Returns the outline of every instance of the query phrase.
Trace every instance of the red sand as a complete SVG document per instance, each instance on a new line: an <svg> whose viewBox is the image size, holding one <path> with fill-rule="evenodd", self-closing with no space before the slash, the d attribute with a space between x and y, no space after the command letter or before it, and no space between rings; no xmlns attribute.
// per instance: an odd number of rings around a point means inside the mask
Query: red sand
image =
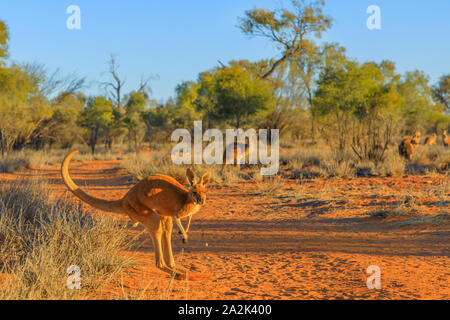
<svg viewBox="0 0 450 320"><path fill-rule="evenodd" d="M400 176L388 178L358 178L346 180L328 179L306 180L285 180L284 191L279 198L266 198L257 194L257 185L251 182L242 182L235 188L215 186L209 187L207 202L204 208L194 216L187 245L182 245L181 236L175 232L172 239L176 262L190 269L190 280L173 280L154 266L154 256L150 237L144 233L141 237L143 245L135 251L135 257L143 263L101 293L93 293L91 298L210 299L450 299L450 269L449 265L450 231L448 216L439 224L417 223L406 226L395 220L371 218L369 214L402 201L399 192L425 191L420 200L421 215L449 213L449 200L448 187L444 189L443 200L428 194L427 190L449 184L449 178L442 176ZM119 199L132 185L129 178L119 167L119 161L93 161L89 162L74 162L71 166L71 175L76 182L92 195L109 199ZM40 177L50 180L50 187L56 196L66 192L57 166L10 175L2 173L0 180ZM375 264L381 268L381 290L368 290L366 268ZM129 232L139 232L144 229L140 226Z"/></svg>

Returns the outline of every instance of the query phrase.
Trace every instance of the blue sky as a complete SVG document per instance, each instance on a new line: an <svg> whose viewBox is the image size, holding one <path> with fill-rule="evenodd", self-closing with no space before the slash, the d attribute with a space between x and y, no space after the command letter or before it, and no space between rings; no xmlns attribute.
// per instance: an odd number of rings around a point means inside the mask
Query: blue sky
<svg viewBox="0 0 450 320"><path fill-rule="evenodd" d="M141 76L158 75L151 83L154 98L164 100L173 95L175 86L183 80L195 80L199 72L209 69L217 65L217 59L226 62L233 59L244 59L255 60L277 56L277 52L268 41L261 39L251 39L241 33L237 27L238 17L243 16L244 11L254 7L275 8L290 4L288 0L231 0L227 1L211 0L131 0L127 1L81 0L1 0L0 5L0 18L8 24L10 32L10 54L13 61L42 63L52 70L59 68L66 73L76 72L90 81L106 81L107 62L111 53L115 54L120 65L119 73L126 79L125 92L137 87ZM450 72L450 0L444 0L368 0L327 0L324 11L334 18L333 27L323 36L323 41L338 42L347 48L348 55L361 61L390 59L395 62L400 72L417 69L424 70L434 84L442 74ZM366 26L368 5L378 5L381 9L382 30L368 30ZM67 7L74 4L81 8L81 30L70 30L66 29ZM97 84L93 83L84 91L91 95L103 93Z"/></svg>

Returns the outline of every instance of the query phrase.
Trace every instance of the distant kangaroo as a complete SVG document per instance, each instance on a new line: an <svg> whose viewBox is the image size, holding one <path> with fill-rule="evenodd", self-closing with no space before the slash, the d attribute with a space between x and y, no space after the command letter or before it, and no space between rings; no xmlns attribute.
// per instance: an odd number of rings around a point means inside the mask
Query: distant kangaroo
<svg viewBox="0 0 450 320"><path fill-rule="evenodd" d="M421 140L421 133L420 131L416 131L414 136L412 138L411 142L416 145L419 145Z"/></svg>
<svg viewBox="0 0 450 320"><path fill-rule="evenodd" d="M403 157L410 161L411 161L413 156L414 150L414 141L413 143L414 138L412 137L402 140L399 146L399 155Z"/></svg>
<svg viewBox="0 0 450 320"><path fill-rule="evenodd" d="M436 133L433 133L433 135L429 136L425 139L425 145L429 145L430 146L435 144L436 142L437 137Z"/></svg>
<svg viewBox="0 0 450 320"><path fill-rule="evenodd" d="M74 183L69 174L68 170L70 159L79 151L74 151L67 155L62 164L61 171L64 182L70 191L81 200L100 210L111 212L127 214L132 220L142 223L150 233L155 251L156 266L163 271L180 276L184 276L176 268L171 245L171 238L173 223L173 218L183 235L183 242L187 242L187 234L182 225L180 219L189 216L188 227L191 218L206 202L206 192L205 185L209 182L210 173L203 174L199 183L194 184L195 176L191 169L187 169L186 175L191 186L187 189L173 178L163 175L156 175L143 179L127 192L121 200L105 200L93 197L84 192Z"/></svg>
<svg viewBox="0 0 450 320"><path fill-rule="evenodd" d="M450 137L448 137L447 132L447 130L443 130L443 132L442 137L444 146L447 147L450 145Z"/></svg>

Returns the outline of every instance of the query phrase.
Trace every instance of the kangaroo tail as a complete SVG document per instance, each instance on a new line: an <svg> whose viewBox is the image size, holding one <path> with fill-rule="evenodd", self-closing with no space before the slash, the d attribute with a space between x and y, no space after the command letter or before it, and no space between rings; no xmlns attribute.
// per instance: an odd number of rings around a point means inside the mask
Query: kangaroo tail
<svg viewBox="0 0 450 320"><path fill-rule="evenodd" d="M73 156L79 152L76 150L66 156L62 163L61 170L62 177L64 182L70 191L76 196L83 201L94 207L103 211L109 212L120 213L124 213L124 210L122 206L122 200L118 200L110 201L96 198L86 193L79 188L70 177L68 169L70 161Z"/></svg>

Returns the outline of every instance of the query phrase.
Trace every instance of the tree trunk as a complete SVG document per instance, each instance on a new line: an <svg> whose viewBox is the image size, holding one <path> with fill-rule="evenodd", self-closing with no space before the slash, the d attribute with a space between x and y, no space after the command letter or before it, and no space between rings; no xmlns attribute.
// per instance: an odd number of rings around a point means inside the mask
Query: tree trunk
<svg viewBox="0 0 450 320"><path fill-rule="evenodd" d="M0 146L2 157L6 156L5 155L4 139L3 138L2 130L0 128Z"/></svg>
<svg viewBox="0 0 450 320"><path fill-rule="evenodd" d="M241 120L240 122L240 116L238 112L236 115L236 129L239 129L240 125Z"/></svg>
<svg viewBox="0 0 450 320"><path fill-rule="evenodd" d="M262 79L267 79L275 70L278 66L279 65L283 62L288 58L288 54L286 53L285 53L282 58L281 58L275 62L269 70L269 71L265 73L262 77Z"/></svg>
<svg viewBox="0 0 450 320"><path fill-rule="evenodd" d="M92 155L96 154L95 153L95 150L98 138L98 134L99 128L95 128L91 135L91 140L90 142Z"/></svg>

